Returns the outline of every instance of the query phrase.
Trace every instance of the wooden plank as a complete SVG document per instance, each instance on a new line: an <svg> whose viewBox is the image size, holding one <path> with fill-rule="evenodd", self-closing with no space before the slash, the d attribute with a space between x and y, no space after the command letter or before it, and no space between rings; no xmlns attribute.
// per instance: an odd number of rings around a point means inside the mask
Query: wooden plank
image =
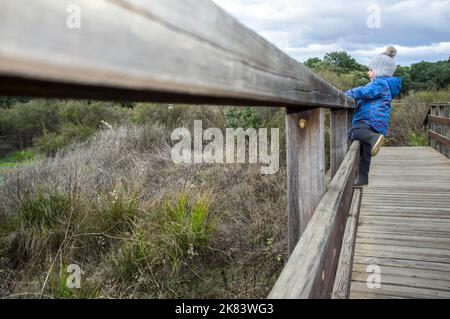
<svg viewBox="0 0 450 319"><path fill-rule="evenodd" d="M311 220L297 244L275 285L268 298L329 298L332 291L343 233L351 202L353 185L356 169L356 160L359 153L359 142L354 142L335 176L331 182L328 190L324 195Z"/></svg>
<svg viewBox="0 0 450 319"><path fill-rule="evenodd" d="M381 275L388 275L395 276L416 278L436 280L445 281L447 286L450 282L450 269L447 271L440 271L425 269L420 269L400 267L384 266L380 266ZM363 264L354 264L353 269L356 273L362 273L367 275L367 265ZM361 281L366 281L367 277L364 279ZM357 280L356 277L353 277L354 280ZM428 283L424 285L429 286Z"/></svg>
<svg viewBox="0 0 450 319"><path fill-rule="evenodd" d="M446 249L450 249L450 238L446 238L426 236L416 236L399 234L371 233L359 232L357 242L360 243L372 244L393 245L401 246L418 247L425 247Z"/></svg>
<svg viewBox="0 0 450 319"><path fill-rule="evenodd" d="M371 293L363 292L351 292L351 299L407 299L407 297L401 297L397 296Z"/></svg>
<svg viewBox="0 0 450 319"><path fill-rule="evenodd" d="M431 250L430 248L410 247L397 246L395 247L389 247L381 245L358 244L356 245L355 254L360 255L376 257L391 258L403 259L421 261L430 261L435 262L446 263L450 264L450 255L448 250L444 250L435 248Z"/></svg>
<svg viewBox="0 0 450 319"><path fill-rule="evenodd" d="M267 41L241 24L212 2L208 0L113 0L62 0L58 1L38 0L0 1L0 94L57 97L97 98L219 104L288 106L303 108L307 106L354 107L354 101ZM81 10L81 28L68 29L66 22L71 15L67 12L69 5L78 5Z"/></svg>
<svg viewBox="0 0 450 319"><path fill-rule="evenodd" d="M425 229L422 227L417 227L405 229L406 228L398 225L384 226L364 225L360 225L357 229L365 232L382 233L392 233L394 232L398 234L408 235L421 236L433 236L442 238L446 238L450 237L449 231L438 230L432 229L433 230Z"/></svg>
<svg viewBox="0 0 450 319"><path fill-rule="evenodd" d="M354 189L353 196L348 219L346 225L339 258L339 262L337 267L335 280L332 295L332 299L347 299L349 296L354 252L360 205L362 193L362 189Z"/></svg>
<svg viewBox="0 0 450 319"><path fill-rule="evenodd" d="M330 162L331 178L333 178L344 158L347 151L348 144L347 133L348 126L347 120L348 116L347 114L347 110L332 110L330 116Z"/></svg>
<svg viewBox="0 0 450 319"><path fill-rule="evenodd" d="M325 177L324 136L324 129L323 110L322 108L300 112L291 113L288 111L286 117L287 173L287 180L288 188L287 192L288 214L288 248L290 254L293 251L297 242L307 225L319 203L325 188L324 183ZM299 123L300 120L304 121L304 128L300 128Z"/></svg>
<svg viewBox="0 0 450 319"><path fill-rule="evenodd" d="M389 284L420 288L424 288L428 289L450 291L450 281L446 281L438 279L425 278L421 278L410 276L405 276L405 272L398 274L392 275L387 273L383 271L383 268L381 268L381 280L382 284ZM367 282L367 279L370 274L371 273L354 271L352 277L353 282L359 281L360 282Z"/></svg>
<svg viewBox="0 0 450 319"><path fill-rule="evenodd" d="M414 287L410 287L388 284L382 284L380 289L372 289L368 288L366 283L360 282L352 282L352 293L354 291L360 293L376 294L390 296L394 295L398 297L415 298L450 298L450 292L448 291L420 288Z"/></svg>
<svg viewBox="0 0 450 319"><path fill-rule="evenodd" d="M432 123L440 124L443 125L450 126L450 118L440 116L432 115L428 115L429 121Z"/></svg>
<svg viewBox="0 0 450 319"><path fill-rule="evenodd" d="M412 269L429 270L433 270L446 272L450 272L450 264L428 261L423 261L403 259L398 259L378 257L368 256L355 255L354 260L354 264L376 265L383 266L388 266L406 268Z"/></svg>
<svg viewBox="0 0 450 319"><path fill-rule="evenodd" d="M447 146L448 147L450 147L450 139L442 135L431 130L429 130L428 133L430 137L431 138L441 144L443 144ZM438 147L438 150L440 150L440 147Z"/></svg>

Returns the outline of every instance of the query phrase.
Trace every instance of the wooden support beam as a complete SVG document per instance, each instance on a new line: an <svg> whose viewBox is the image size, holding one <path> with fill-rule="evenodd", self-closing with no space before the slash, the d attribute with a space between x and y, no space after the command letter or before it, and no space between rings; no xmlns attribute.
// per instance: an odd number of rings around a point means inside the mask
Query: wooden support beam
<svg viewBox="0 0 450 319"><path fill-rule="evenodd" d="M338 169L342 162L346 154L348 147L347 129L348 123L348 117L347 110L344 109L340 110L331 110L330 119L330 162L331 178L333 178Z"/></svg>
<svg viewBox="0 0 450 319"><path fill-rule="evenodd" d="M350 292L351 278L353 263L353 259L355 246L359 215L362 193L363 192L361 188L355 188L353 192L353 196L348 218L346 224L340 253L332 295L332 299L348 299Z"/></svg>
<svg viewBox="0 0 450 319"><path fill-rule="evenodd" d="M193 103L241 105L292 106L304 109L308 106L323 107L354 108L354 101L343 93L229 15L210 0L60 0L56 1L40 0L0 1L0 94L9 95L86 98ZM80 8L80 28L69 28L67 22L71 20L70 6Z"/></svg>
<svg viewBox="0 0 450 319"><path fill-rule="evenodd" d="M430 142L431 146L437 150L438 150L439 146L439 144L433 137L431 133L429 133L430 138ZM431 105L430 108L430 114L436 116L438 116L438 106L434 105ZM436 130L437 124L434 122L430 122L428 123L429 127L429 131L436 132Z"/></svg>
<svg viewBox="0 0 450 319"><path fill-rule="evenodd" d="M355 110L353 109L348 109L347 116L347 127L349 130L352 126L352 121ZM348 140L347 141L347 150L349 150L352 143L352 141Z"/></svg>
<svg viewBox="0 0 450 319"><path fill-rule="evenodd" d="M321 108L300 112L292 112L287 109L286 122L287 168L287 178L288 188L287 192L288 212L288 245L289 253L291 253L319 203L325 189L324 182L325 178L324 117L324 110Z"/></svg>
<svg viewBox="0 0 450 319"><path fill-rule="evenodd" d="M354 141L337 173L331 182L328 190L322 198L307 227L303 233L269 296L271 298L291 299L296 298L331 298L341 244L352 197L353 182L355 177L357 161L359 157L359 141Z"/></svg>

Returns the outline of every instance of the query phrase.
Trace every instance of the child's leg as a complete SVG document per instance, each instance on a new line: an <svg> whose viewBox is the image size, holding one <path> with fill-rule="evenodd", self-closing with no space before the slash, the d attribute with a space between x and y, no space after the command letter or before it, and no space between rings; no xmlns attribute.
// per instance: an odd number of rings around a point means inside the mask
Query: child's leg
<svg viewBox="0 0 450 319"><path fill-rule="evenodd" d="M369 179L368 181L371 159L371 145L366 143L361 143L360 154L361 156L359 161L358 170L358 177L356 182L355 186L363 187L362 186L368 185Z"/></svg>
<svg viewBox="0 0 450 319"><path fill-rule="evenodd" d="M376 156L378 153L382 145L384 144L385 140L384 136L380 134L374 132L370 129L369 128L361 127L362 128L357 128L354 133L354 139L361 141L361 143L365 143L369 145L370 147L370 152L371 156Z"/></svg>
<svg viewBox="0 0 450 319"><path fill-rule="evenodd" d="M368 185L368 179L370 167L372 146L371 144L364 141L366 139L360 138L366 136L372 136L373 132L369 130L369 126L365 124L360 124L352 127L348 132L348 138L353 141L356 140L360 140L361 144L360 149L360 158L358 166L358 176L355 186L360 187Z"/></svg>

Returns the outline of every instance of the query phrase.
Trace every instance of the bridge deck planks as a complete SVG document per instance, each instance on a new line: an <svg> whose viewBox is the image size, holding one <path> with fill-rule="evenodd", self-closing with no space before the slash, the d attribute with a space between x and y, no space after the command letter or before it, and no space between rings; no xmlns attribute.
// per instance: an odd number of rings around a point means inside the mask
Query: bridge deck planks
<svg viewBox="0 0 450 319"><path fill-rule="evenodd" d="M450 298L450 160L430 147L385 147L373 161L370 174L370 186L364 189L361 206L352 276L350 298ZM377 289L369 289L366 282L368 276L367 265L379 265L381 272L381 287Z"/></svg>

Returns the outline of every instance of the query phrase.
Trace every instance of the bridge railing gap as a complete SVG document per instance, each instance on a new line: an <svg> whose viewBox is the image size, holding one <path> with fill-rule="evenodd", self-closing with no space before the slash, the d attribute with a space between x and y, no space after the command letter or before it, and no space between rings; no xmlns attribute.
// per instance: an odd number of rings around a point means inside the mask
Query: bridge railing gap
<svg viewBox="0 0 450 319"><path fill-rule="evenodd" d="M351 256L351 234L355 227L354 222L348 222L353 195L353 184L359 152L359 144L347 141L346 132L350 125L355 101L239 22L209 0L109 0L62 0L58 1L36 0L17 0L0 2L0 95L99 99L223 105L270 106L286 108L288 243L290 258L269 297L311 298L315 297L326 298L331 297L340 255ZM325 190L324 108L331 109L330 144L331 185ZM81 27L73 29L66 27L68 5L78 5L81 10ZM348 233L345 251L340 254L343 237ZM345 296L346 287L339 295Z"/></svg>

